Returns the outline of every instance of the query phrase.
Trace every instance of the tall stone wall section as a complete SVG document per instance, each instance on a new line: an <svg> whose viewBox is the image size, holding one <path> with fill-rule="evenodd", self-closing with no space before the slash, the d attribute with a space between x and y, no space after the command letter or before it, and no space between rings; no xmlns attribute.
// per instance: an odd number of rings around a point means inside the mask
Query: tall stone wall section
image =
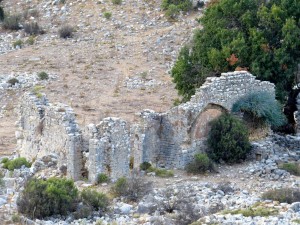
<svg viewBox="0 0 300 225"><path fill-rule="evenodd" d="M129 127L126 122L126 121L116 118L109 117L104 119L97 125L89 124L89 132L91 132L90 136L92 137L89 141L89 156L88 161L89 181L96 182L98 174L102 173L107 174L113 181L120 177L129 175L130 167L129 168L130 160L130 136Z"/></svg>
<svg viewBox="0 0 300 225"><path fill-rule="evenodd" d="M153 112L148 114L148 118L142 117L142 123L147 122L151 124L142 125L145 127L156 127L156 130L152 130L150 135L146 140L150 143L140 145L144 149L138 150L152 157L144 157L143 160L147 160L159 165L171 168L182 168L191 161L195 152L205 151L205 142L209 128L209 122L220 115L225 111L230 111L234 103L241 97L249 93L256 91L266 91L270 93L275 97L275 87L272 83L263 81L256 80L255 77L247 72L239 71L241 72L224 73L219 77L211 77L207 78L205 83L197 90L195 95L191 99L191 101L173 108L169 111L165 113L159 114ZM161 119L154 121L149 118L153 118L154 116ZM140 136L145 135L148 130L146 129Z"/></svg>
<svg viewBox="0 0 300 225"><path fill-rule="evenodd" d="M300 136L300 92L297 97L297 110L295 115L297 124L297 135Z"/></svg>
<svg viewBox="0 0 300 225"><path fill-rule="evenodd" d="M81 176L82 164L82 142L81 133L75 119L75 114L71 108L63 104L50 104L44 95L40 99L34 94L30 93L26 93L23 98L20 108L20 114L19 129L16 133L19 155L25 157L30 160L54 153L58 156L58 167L63 166L67 166L67 176L77 181Z"/></svg>

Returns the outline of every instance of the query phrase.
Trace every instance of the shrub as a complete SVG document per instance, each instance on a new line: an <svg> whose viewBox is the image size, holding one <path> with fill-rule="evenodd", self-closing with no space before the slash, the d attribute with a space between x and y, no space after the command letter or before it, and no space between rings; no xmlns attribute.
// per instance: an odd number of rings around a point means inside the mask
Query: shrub
<svg viewBox="0 0 300 225"><path fill-rule="evenodd" d="M174 176L174 172L172 170L168 170L159 168L156 168L151 166L151 168L150 166L147 170L147 172L154 172L156 176L163 177L172 177Z"/></svg>
<svg viewBox="0 0 300 225"><path fill-rule="evenodd" d="M112 3L116 5L121 5L122 4L122 0L112 0Z"/></svg>
<svg viewBox="0 0 300 225"><path fill-rule="evenodd" d="M18 30L21 29L20 24L20 16L18 15L9 15L11 16L6 16L3 21L3 24L2 25L4 29L14 30Z"/></svg>
<svg viewBox="0 0 300 225"><path fill-rule="evenodd" d="M17 214L13 214L11 219L13 223L19 223L20 221L20 216Z"/></svg>
<svg viewBox="0 0 300 225"><path fill-rule="evenodd" d="M151 167L151 163L147 162L144 162L140 164L140 169L145 171L149 169Z"/></svg>
<svg viewBox="0 0 300 225"><path fill-rule="evenodd" d="M87 218L92 215L93 211L93 210L90 206L86 205L82 204L84 205L79 205L73 215L74 215L74 218L77 219Z"/></svg>
<svg viewBox="0 0 300 225"><path fill-rule="evenodd" d="M62 27L59 30L59 35L60 37L65 39L68 38L72 38L73 36L74 28L69 25L66 25Z"/></svg>
<svg viewBox="0 0 300 225"><path fill-rule="evenodd" d="M107 196L105 194L97 192L97 191L89 189L85 189L81 192L81 196L82 202L86 205L90 206L92 209L103 212L107 211L108 206L109 204L109 200Z"/></svg>
<svg viewBox="0 0 300 225"><path fill-rule="evenodd" d="M40 28L37 22L30 22L32 23L28 23L24 24L24 31L28 34L33 35L37 35L41 33L43 33L43 32Z"/></svg>
<svg viewBox="0 0 300 225"><path fill-rule="evenodd" d="M180 12L180 11L179 7L173 4L169 5L169 6L165 13L166 18L170 20L175 20L178 16Z"/></svg>
<svg viewBox="0 0 300 225"><path fill-rule="evenodd" d="M78 191L74 184L75 183L71 180L55 178L49 178L48 180L36 179L35 178L30 180L26 183L23 191L17 200L18 211L23 214L31 218L42 218L54 215L65 215L69 212L74 210L75 208L78 195Z"/></svg>
<svg viewBox="0 0 300 225"><path fill-rule="evenodd" d="M17 83L19 83L19 80L15 78L12 78L10 79L6 82L12 85L12 86L16 84Z"/></svg>
<svg viewBox="0 0 300 225"><path fill-rule="evenodd" d="M233 215L237 214L241 214L246 217L257 217L255 216L267 217L269 216L278 214L278 210L274 208L270 208L263 206L253 206L245 209L229 210L224 211L223 213L226 214L233 214Z"/></svg>
<svg viewBox="0 0 300 225"><path fill-rule="evenodd" d="M112 15L112 13L110 12L104 12L103 14L106 19L110 19Z"/></svg>
<svg viewBox="0 0 300 225"><path fill-rule="evenodd" d="M279 104L272 95L268 92L262 91L257 91L259 92L254 92L242 97L233 105L232 110L234 112L243 112L249 116L253 120L251 121L258 124L261 120L263 123L267 123L274 127L278 127L283 125L286 123L286 119Z"/></svg>
<svg viewBox="0 0 300 225"><path fill-rule="evenodd" d="M161 6L163 10L168 10L172 4L173 5L177 7L176 8L180 11L188 11L192 9L192 1L188 0L163 0Z"/></svg>
<svg viewBox="0 0 300 225"><path fill-rule="evenodd" d="M33 45L35 41L35 37L33 36L32 36L28 37L28 39L26 41L27 44L29 45Z"/></svg>
<svg viewBox="0 0 300 225"><path fill-rule="evenodd" d="M186 168L187 172L190 173L204 173L208 171L215 171L213 163L205 153L199 153L194 155L194 161L187 165Z"/></svg>
<svg viewBox="0 0 300 225"><path fill-rule="evenodd" d="M280 188L282 189L277 189L266 191L268 192L263 193L262 198L265 199L276 201L278 201L281 203L288 203L290 204L294 202L300 202L300 190L295 188Z"/></svg>
<svg viewBox="0 0 300 225"><path fill-rule="evenodd" d="M208 155L212 160L217 161L224 160L225 162L232 163L238 162L245 159L247 154L251 150L250 144L248 138L248 133L246 128L241 121L234 117L228 114L224 114L211 122L211 127L210 131L208 135L207 143L209 148L207 152Z"/></svg>
<svg viewBox="0 0 300 225"><path fill-rule="evenodd" d="M38 78L41 80L48 80L49 79L49 75L45 72L43 71L39 73L38 74Z"/></svg>
<svg viewBox="0 0 300 225"><path fill-rule="evenodd" d="M149 193L152 188L152 183L146 182L145 181L142 177L138 176L136 172L134 170L132 174L132 176L128 179L124 178L119 178L114 185L111 190L113 194L117 196L121 196L130 201L136 201L142 197L146 194Z"/></svg>
<svg viewBox="0 0 300 225"><path fill-rule="evenodd" d="M18 45L20 49L23 45L23 41L22 40L18 40L14 42L13 41L13 46L15 49Z"/></svg>
<svg viewBox="0 0 300 225"><path fill-rule="evenodd" d="M279 168L287 171L288 172L293 175L300 176L300 165L296 163L283 163L283 164L279 166Z"/></svg>
<svg viewBox="0 0 300 225"><path fill-rule="evenodd" d="M3 21L5 17L5 15L4 11L2 7L0 7L0 21Z"/></svg>
<svg viewBox="0 0 300 225"><path fill-rule="evenodd" d="M97 182L98 184L106 182L110 181L109 180L108 176L105 174L102 173L98 174L97 178Z"/></svg>
<svg viewBox="0 0 300 225"><path fill-rule="evenodd" d="M3 164L3 168L7 169L11 171L15 170L13 169L18 169L22 167L24 164L24 166L29 168L30 166L31 168L31 163L27 161L24 157L19 157L21 158L17 158L13 160L9 160L7 161Z"/></svg>
<svg viewBox="0 0 300 225"><path fill-rule="evenodd" d="M5 163L9 161L10 160L6 157L2 159L1 162L1 163Z"/></svg>

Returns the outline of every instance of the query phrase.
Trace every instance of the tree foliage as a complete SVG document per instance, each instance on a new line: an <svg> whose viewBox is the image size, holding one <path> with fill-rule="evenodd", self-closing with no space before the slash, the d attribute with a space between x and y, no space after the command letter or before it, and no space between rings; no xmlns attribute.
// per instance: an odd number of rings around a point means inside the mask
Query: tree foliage
<svg viewBox="0 0 300 225"><path fill-rule="evenodd" d="M300 58L300 1L292 0L274 0L270 1L254 0L220 0L207 8L203 17L199 21L203 25L203 29L199 29L194 33L193 40L187 46L183 47L175 64L171 72L180 95L182 95L186 101L204 81L206 76L218 75L222 72L232 71L238 68L246 68L260 79L270 81L276 84L276 93L278 98L283 99L292 88L295 81L295 75Z"/></svg>
<svg viewBox="0 0 300 225"><path fill-rule="evenodd" d="M211 122L211 129L209 133L207 142L209 148L207 152L208 156L214 161L218 161L222 160L229 163L233 163L238 162L245 159L247 154L251 149L248 137L248 133L247 129L243 123L238 119L234 117L229 114L224 114Z"/></svg>

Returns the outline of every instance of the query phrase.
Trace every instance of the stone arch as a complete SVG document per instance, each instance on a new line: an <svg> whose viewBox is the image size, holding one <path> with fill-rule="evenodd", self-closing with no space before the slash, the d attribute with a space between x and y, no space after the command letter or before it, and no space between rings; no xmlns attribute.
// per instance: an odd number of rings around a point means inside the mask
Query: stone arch
<svg viewBox="0 0 300 225"><path fill-rule="evenodd" d="M222 106L217 104L209 103L199 114L196 118L192 124L191 129L191 140L199 140L205 138L207 138L210 127L209 124L211 121L218 117L222 114L228 112L228 110Z"/></svg>

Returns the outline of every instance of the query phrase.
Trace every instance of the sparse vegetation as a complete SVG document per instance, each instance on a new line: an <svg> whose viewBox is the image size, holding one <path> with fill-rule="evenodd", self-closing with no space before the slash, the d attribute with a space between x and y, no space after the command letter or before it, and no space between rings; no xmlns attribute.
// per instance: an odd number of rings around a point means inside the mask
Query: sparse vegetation
<svg viewBox="0 0 300 225"><path fill-rule="evenodd" d="M213 163L205 153L199 153L194 155L194 161L187 165L186 168L187 172L190 173L198 173L202 174L208 172L208 171L211 172L215 171L215 169Z"/></svg>
<svg viewBox="0 0 300 225"><path fill-rule="evenodd" d="M283 125L286 123L286 119L281 109L282 108L279 104L269 92L263 91L254 92L242 97L233 105L232 110L234 112L243 112L251 121L251 122L255 124L266 123L274 127L278 127Z"/></svg>
<svg viewBox="0 0 300 225"><path fill-rule="evenodd" d="M59 35L60 37L65 39L68 38L72 38L73 36L74 28L69 25L65 25L59 29Z"/></svg>
<svg viewBox="0 0 300 225"><path fill-rule="evenodd" d="M130 201L136 201L142 197L149 192L152 188L152 183L146 181L136 173L134 171L130 178L127 179L123 177L118 179L113 187L112 186L111 192L116 196L121 196Z"/></svg>
<svg viewBox="0 0 300 225"><path fill-rule="evenodd" d="M163 10L169 10L171 6L173 7L174 5L177 9L177 10L186 12L187 11L191 10L192 8L192 2L189 0L163 0L161 6Z"/></svg>
<svg viewBox="0 0 300 225"><path fill-rule="evenodd" d="M104 173L100 173L99 175L98 173L97 180L98 185L99 184L104 183L109 181L109 177L105 174Z"/></svg>
<svg viewBox="0 0 300 225"><path fill-rule="evenodd" d="M23 45L23 41L19 39L20 40L18 40L14 42L13 43L13 47L15 48L19 47L20 49Z"/></svg>
<svg viewBox="0 0 300 225"><path fill-rule="evenodd" d="M121 5L122 4L122 0L112 0L112 3L115 5Z"/></svg>
<svg viewBox="0 0 300 225"><path fill-rule="evenodd" d="M108 209L109 204L109 200L107 196L105 194L97 192L97 191L89 189L84 189L81 193L81 198L83 203L88 206L92 208L94 210L104 212Z"/></svg>
<svg viewBox="0 0 300 225"><path fill-rule="evenodd" d="M147 162L144 162L140 164L140 169L146 171L151 167L151 163Z"/></svg>
<svg viewBox="0 0 300 225"><path fill-rule="evenodd" d="M31 45L33 45L35 42L35 37L33 36L32 36L28 37L28 39L26 40L26 44Z"/></svg>
<svg viewBox="0 0 300 225"><path fill-rule="evenodd" d="M104 12L103 15L106 19L110 19L112 15L112 13L110 12Z"/></svg>
<svg viewBox="0 0 300 225"><path fill-rule="evenodd" d="M6 82L12 85L12 86L16 84L17 83L19 83L19 80L16 78L12 78L10 79Z"/></svg>
<svg viewBox="0 0 300 225"><path fill-rule="evenodd" d="M300 176L300 165L297 163L284 163L280 165L279 168L285 170L291 174L296 176Z"/></svg>
<svg viewBox="0 0 300 225"><path fill-rule="evenodd" d="M224 114L211 122L211 129L208 135L207 143L209 148L207 152L208 156L213 160L218 162L218 161L222 160L229 163L235 163L245 159L247 154L251 150L250 144L248 138L248 134L247 129L243 123L238 119L234 117L229 114Z"/></svg>
<svg viewBox="0 0 300 225"><path fill-rule="evenodd" d="M294 202L300 202L300 190L295 188L280 188L282 189L277 189L266 191L268 192L263 193L262 198L265 199L276 201L278 201L281 203L288 203L290 204Z"/></svg>
<svg viewBox="0 0 300 225"><path fill-rule="evenodd" d="M21 17L18 15L8 15L10 16L6 16L3 21L2 25L4 29L13 30L18 30L22 28L20 27Z"/></svg>
<svg viewBox="0 0 300 225"><path fill-rule="evenodd" d="M154 172L156 176L161 177L172 177L174 176L174 172L171 170L164 169L160 168L152 167L152 166L148 168L147 171L148 172Z"/></svg>
<svg viewBox="0 0 300 225"><path fill-rule="evenodd" d="M22 26L24 26L24 30L27 34L32 35L37 35L43 33L42 29L39 26L37 22L29 22L31 23L27 23Z"/></svg>
<svg viewBox="0 0 300 225"><path fill-rule="evenodd" d="M27 161L24 157L19 157L21 158L17 158L12 160L8 160L3 163L3 159L2 161L3 165L3 168L7 169L11 171L15 170L13 169L18 169L22 167L24 164L24 166L29 168L30 166L31 168L31 163Z"/></svg>
<svg viewBox="0 0 300 225"><path fill-rule="evenodd" d="M255 216L267 217L269 216L278 214L278 210L274 208L266 207L262 205L256 204L255 206L249 207L245 209L230 210L226 210L222 213L225 214L241 214L246 217L257 217Z"/></svg>
<svg viewBox="0 0 300 225"><path fill-rule="evenodd" d="M57 215L65 215L69 212L74 211L78 195L78 191L74 184L75 183L71 180L55 178L50 178L46 180L33 178L26 183L23 191L18 198L17 203L18 211L23 214L31 218L43 218L48 216Z"/></svg>
<svg viewBox="0 0 300 225"><path fill-rule="evenodd" d="M168 20L174 20L179 16L180 12L180 11L179 7L173 4L169 5L167 10L165 11L165 15Z"/></svg>
<svg viewBox="0 0 300 225"><path fill-rule="evenodd" d="M17 214L13 214L11 220L13 223L19 223L20 221L20 216Z"/></svg>
<svg viewBox="0 0 300 225"><path fill-rule="evenodd" d="M48 80L49 79L49 75L45 72L43 71L39 73L38 74L38 78L41 80Z"/></svg>

